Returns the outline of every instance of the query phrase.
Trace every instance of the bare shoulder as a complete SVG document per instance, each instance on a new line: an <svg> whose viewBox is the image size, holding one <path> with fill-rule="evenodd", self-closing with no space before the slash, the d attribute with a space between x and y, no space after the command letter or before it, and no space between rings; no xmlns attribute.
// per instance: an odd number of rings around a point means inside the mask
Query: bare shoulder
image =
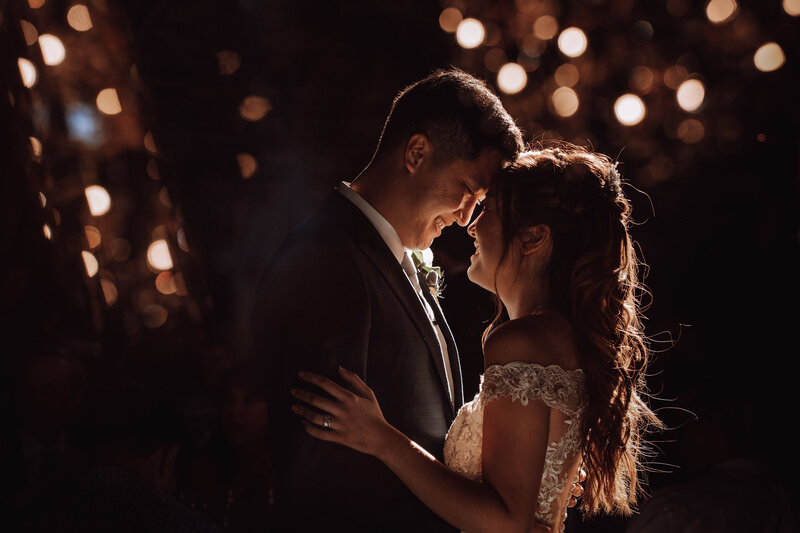
<svg viewBox="0 0 800 533"><path fill-rule="evenodd" d="M494 364L505 364L516 361L540 364L544 366L555 364L567 370L578 369L579 365L573 328L567 319L557 312L549 312L538 315L524 317L506 322L491 332L487 338L484 347L485 363L487 367Z"/></svg>

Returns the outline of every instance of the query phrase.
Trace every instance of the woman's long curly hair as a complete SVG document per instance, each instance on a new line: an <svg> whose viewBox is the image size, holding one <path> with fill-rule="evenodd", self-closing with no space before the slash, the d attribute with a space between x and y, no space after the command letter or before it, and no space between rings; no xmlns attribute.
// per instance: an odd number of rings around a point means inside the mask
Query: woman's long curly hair
<svg viewBox="0 0 800 533"><path fill-rule="evenodd" d="M643 444L641 438L647 426L661 427L661 423L644 401L648 347L640 316L641 296L647 291L639 280L639 263L629 231L631 205L621 190L621 180L615 164L607 157L567 143L523 153L498 179L496 190L506 252L522 228L543 224L550 228L552 239L551 257L545 272L553 306L569 320L576 335L579 361L585 376L586 405L582 419L582 457L588 475L581 506L588 515L600 512L629 514L639 491L638 471ZM502 310L498 306L498 313L486 333L497 324Z"/></svg>

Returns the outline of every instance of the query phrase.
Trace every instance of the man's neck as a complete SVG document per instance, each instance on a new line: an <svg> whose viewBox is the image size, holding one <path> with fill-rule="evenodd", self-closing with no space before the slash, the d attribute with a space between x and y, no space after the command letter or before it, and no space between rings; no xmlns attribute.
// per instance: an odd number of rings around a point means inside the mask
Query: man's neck
<svg viewBox="0 0 800 533"><path fill-rule="evenodd" d="M394 179L388 172L384 174L380 168L368 168L351 183L350 188L357 193L385 218L393 227L403 242L402 227L403 213L407 213L409 208L402 200L408 195L398 185L398 180Z"/></svg>

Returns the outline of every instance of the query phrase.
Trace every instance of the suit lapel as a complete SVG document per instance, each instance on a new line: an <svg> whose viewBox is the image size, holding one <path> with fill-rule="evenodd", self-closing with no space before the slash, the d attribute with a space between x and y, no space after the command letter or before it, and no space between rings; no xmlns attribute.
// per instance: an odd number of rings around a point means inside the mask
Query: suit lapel
<svg viewBox="0 0 800 533"><path fill-rule="evenodd" d="M440 378L445 398L449 398L447 381L442 354L436 334L432 326L415 290L410 283L402 267L373 225L359 209L339 193L334 191L326 204L335 211L336 219L349 229L355 243L375 266L403 306L409 317L416 327L428 348L429 354ZM448 328L445 336L450 350L452 336ZM433 311L439 313L436 320L440 320L441 311ZM459 386L461 381L459 369L458 380ZM452 353L457 353L453 344ZM441 322L445 323L442 316ZM435 310L439 306L434 305Z"/></svg>

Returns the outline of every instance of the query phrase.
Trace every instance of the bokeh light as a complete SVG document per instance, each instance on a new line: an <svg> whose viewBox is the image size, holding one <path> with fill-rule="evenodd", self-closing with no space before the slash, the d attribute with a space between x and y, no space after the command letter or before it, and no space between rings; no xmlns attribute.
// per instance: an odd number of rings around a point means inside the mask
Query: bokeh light
<svg viewBox="0 0 800 533"><path fill-rule="evenodd" d="M242 118L249 121L254 122L261 120L272 109L270 101L266 98L260 96L252 95L245 98L239 106L239 112Z"/></svg>
<svg viewBox="0 0 800 533"><path fill-rule="evenodd" d="M764 72L770 72L778 69L785 63L785 56L781 47L776 42L768 42L758 48L754 55L753 61L757 69Z"/></svg>
<svg viewBox="0 0 800 533"><path fill-rule="evenodd" d="M29 60L25 58L18 58L18 66L23 84L26 88L32 88L36 84L38 77L37 71L33 63Z"/></svg>
<svg viewBox="0 0 800 533"><path fill-rule="evenodd" d="M96 258L91 252L87 251L82 251L81 253L87 274L90 278L94 277L97 273L99 269L98 262Z"/></svg>
<svg viewBox="0 0 800 533"><path fill-rule="evenodd" d="M683 82L679 87L676 93L676 98L679 105L682 109L688 112L692 112L698 109L703 103L705 96L705 87L701 81L694 79L690 79Z"/></svg>
<svg viewBox="0 0 800 533"><path fill-rule="evenodd" d="M179 248L185 252L189 252L189 248L184 229L183 228L179 228L176 233L176 238Z"/></svg>
<svg viewBox="0 0 800 533"><path fill-rule="evenodd" d="M497 81L499 89L506 94L516 94L522 91L527 84L527 74L522 66L516 63L507 63L500 68L497 77Z"/></svg>
<svg viewBox="0 0 800 533"><path fill-rule="evenodd" d="M145 326L149 328L154 329L161 327L166 321L168 317L168 311L161 305L153 303L153 304L146 305L142 311L142 319Z"/></svg>
<svg viewBox="0 0 800 533"><path fill-rule="evenodd" d="M636 95L629 93L621 96L615 101L614 108L615 115L620 124L627 126L632 126L638 124L644 119L646 112L646 108L644 102Z"/></svg>
<svg viewBox="0 0 800 533"><path fill-rule="evenodd" d="M63 44L59 38L51 34L43 34L39 36L38 41L42 52L43 60L46 65L53 66L57 65L63 62L66 56L66 50Z"/></svg>
<svg viewBox="0 0 800 533"><path fill-rule="evenodd" d="M146 150L152 154L157 154L158 151L153 137L152 132L149 131L145 133L143 140L143 144Z"/></svg>
<svg viewBox="0 0 800 533"><path fill-rule="evenodd" d="M42 230L43 230L43 234L48 240L52 240L52 231L51 227L47 224L44 224Z"/></svg>
<svg viewBox="0 0 800 533"><path fill-rule="evenodd" d="M447 33L452 33L456 32L463 18L461 11L453 7L448 7L442 11L438 19L440 27Z"/></svg>
<svg viewBox="0 0 800 533"><path fill-rule="evenodd" d="M100 284L103 295L107 305L111 306L117 301L118 297L118 291L114 283L109 279L102 277L100 279Z"/></svg>
<svg viewBox="0 0 800 533"><path fill-rule="evenodd" d="M224 50L217 53L218 66L220 74L225 75L230 75L236 72L239 68L241 64L241 58L239 54L233 51L228 50Z"/></svg>
<svg viewBox="0 0 800 533"><path fill-rule="evenodd" d="M101 234L99 230L95 227L90 225L84 226L84 232L86 237L87 243L90 249L94 249L100 246L101 242Z"/></svg>
<svg viewBox="0 0 800 533"><path fill-rule="evenodd" d="M39 193L38 191L38 196L40 203L41 207L43 207L44 208L47 204L47 199L44 193L40 191Z"/></svg>
<svg viewBox="0 0 800 533"><path fill-rule="evenodd" d="M783 0L783 8L786 13L792 16L800 16L800 0Z"/></svg>
<svg viewBox="0 0 800 533"><path fill-rule="evenodd" d="M168 245L165 239L159 239L152 242L149 246L147 252L147 260L149 265L156 270L169 270L173 268L173 264Z"/></svg>
<svg viewBox="0 0 800 533"><path fill-rule="evenodd" d="M558 38L558 46L560 51L565 55L569 57L578 57L586 51L588 45L588 41L583 31L576 27L569 27L562 31Z"/></svg>
<svg viewBox="0 0 800 533"><path fill-rule="evenodd" d="M472 49L478 47L483 43L486 36L486 31L483 24L479 20L472 18L466 18L460 22L456 31L456 39L459 45L466 49Z"/></svg>
<svg viewBox="0 0 800 533"><path fill-rule="evenodd" d="M550 100L552 106L555 113L561 117L567 118L575 114L579 107L579 99L577 94L573 89L566 87L560 87L552 93Z"/></svg>
<svg viewBox="0 0 800 533"><path fill-rule="evenodd" d="M738 10L738 3L734 0L710 0L706 5L705 11L707 19L712 23L717 24L722 24L732 19Z"/></svg>
<svg viewBox="0 0 800 533"><path fill-rule="evenodd" d="M33 156L36 161L41 160L42 153L43 151L43 147L41 142L37 137L30 136L29 139L31 146Z"/></svg>
<svg viewBox="0 0 800 533"><path fill-rule="evenodd" d="M682 65L677 64L671 66L666 69L663 76L664 83L669 89L677 90L680 85L688 76L688 70Z"/></svg>
<svg viewBox="0 0 800 533"><path fill-rule="evenodd" d="M35 26L31 23L25 20L20 20L20 24L26 44L30 46L34 44L38 41L38 32Z"/></svg>
<svg viewBox="0 0 800 533"><path fill-rule="evenodd" d="M28 0L28 2L29 6L33 9L37 9L43 6L45 2L45 0Z"/></svg>
<svg viewBox="0 0 800 533"><path fill-rule="evenodd" d="M105 214L110 210L111 204L111 199L109 194L106 189L98 185L93 185L86 187L85 194L90 212L94 216L101 216Z"/></svg>
<svg viewBox="0 0 800 533"><path fill-rule="evenodd" d="M67 22L72 28L78 31L87 31L93 27L92 21L87 6L80 4L75 4L67 11Z"/></svg>
<svg viewBox="0 0 800 533"><path fill-rule="evenodd" d="M566 63L559 66L554 73L554 80L557 85L563 87L573 87L579 81L580 75L579 69L576 66L569 63Z"/></svg>
<svg viewBox="0 0 800 533"><path fill-rule="evenodd" d="M160 293L165 294L172 294L176 292L176 286L173 277L172 273L168 271L165 271L158 274L156 278L155 283L156 288Z"/></svg>
<svg viewBox="0 0 800 533"><path fill-rule="evenodd" d="M554 16L548 15L544 15L537 18L533 26L533 32L536 37L542 40L548 40L553 38L558 32L558 23Z"/></svg>
<svg viewBox="0 0 800 533"><path fill-rule="evenodd" d="M116 89L112 88L106 88L99 92L96 98L96 104L98 109L103 113L107 115L115 115L121 113L122 109L121 104Z"/></svg>
<svg viewBox="0 0 800 533"><path fill-rule="evenodd" d="M254 175L257 170L258 166L257 161L253 155L246 153L238 153L237 156L237 160L240 170L242 177L246 179Z"/></svg>
<svg viewBox="0 0 800 533"><path fill-rule="evenodd" d="M699 142L704 137L705 129L702 123L698 119L692 118L687 118L680 123L677 129L678 138L686 144L693 144Z"/></svg>
<svg viewBox="0 0 800 533"><path fill-rule="evenodd" d="M631 71L630 84L631 88L641 93L647 94L652 90L655 79L655 75L651 69L645 66L637 66Z"/></svg>

